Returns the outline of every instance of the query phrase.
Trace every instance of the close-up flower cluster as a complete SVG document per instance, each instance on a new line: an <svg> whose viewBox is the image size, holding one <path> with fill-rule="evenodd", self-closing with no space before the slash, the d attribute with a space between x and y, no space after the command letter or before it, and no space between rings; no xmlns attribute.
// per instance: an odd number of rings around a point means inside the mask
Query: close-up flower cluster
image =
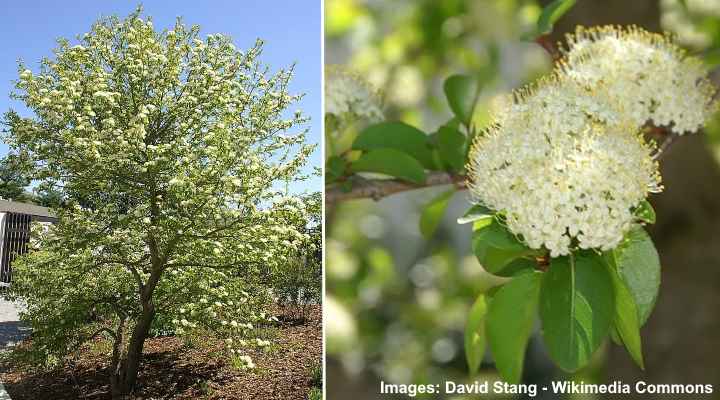
<svg viewBox="0 0 720 400"><path fill-rule="evenodd" d="M369 122L377 122L383 119L384 115L382 109L380 96L374 88L360 76L336 66L326 67L325 82L325 113L332 115L339 119L363 119Z"/></svg>
<svg viewBox="0 0 720 400"><path fill-rule="evenodd" d="M668 36L648 32L636 27L620 28L610 26L588 29L578 28L575 34L568 37L569 50L565 51L561 68L566 75L591 90L596 90L598 97L612 100L623 118L640 126L649 121L659 127L665 127L677 134L697 131L714 111L714 105L711 101L715 89L706 77L707 72L700 59L686 56L684 50L675 45Z"/></svg>
<svg viewBox="0 0 720 400"><path fill-rule="evenodd" d="M468 163L471 193L474 201L500 213L508 228L533 249L546 248L552 257L567 254L576 248L608 250L617 246L636 220L632 212L648 194L662 190L654 146L643 137L642 130L648 123L677 135L696 130L706 122L715 106L712 102L713 90L699 61L688 57L665 36L648 33L637 28L602 27L597 29L578 29L576 34L568 37L569 44L551 77L542 79L535 85L517 92L499 107L490 128L476 139Z"/></svg>

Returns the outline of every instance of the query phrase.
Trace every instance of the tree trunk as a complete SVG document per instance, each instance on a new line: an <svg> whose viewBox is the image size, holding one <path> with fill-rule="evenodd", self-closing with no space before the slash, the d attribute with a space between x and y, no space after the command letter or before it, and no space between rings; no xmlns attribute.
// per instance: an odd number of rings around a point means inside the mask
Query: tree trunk
<svg viewBox="0 0 720 400"><path fill-rule="evenodd" d="M155 307L151 300L143 304L143 311L139 319L136 323L129 341L126 354L121 357L119 347L124 346L116 339L112 366L114 369L111 378L111 394L113 400L122 400L127 399L134 389L137 380L144 344L150 329L150 327L155 315Z"/></svg>
<svg viewBox="0 0 720 400"><path fill-rule="evenodd" d="M111 395L113 399L121 399L123 395L121 387L122 387L121 383L123 380L123 370L122 366L123 362L125 326L127 319L121 318L117 329L115 339L113 345L113 352L111 364L111 375L110 379L111 383Z"/></svg>

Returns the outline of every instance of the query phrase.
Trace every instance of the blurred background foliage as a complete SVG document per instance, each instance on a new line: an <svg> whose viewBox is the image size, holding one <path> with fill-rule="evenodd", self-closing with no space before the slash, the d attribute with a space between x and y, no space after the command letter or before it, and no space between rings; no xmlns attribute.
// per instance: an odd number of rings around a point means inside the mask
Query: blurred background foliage
<svg viewBox="0 0 720 400"><path fill-rule="evenodd" d="M469 381L463 348L463 332L466 315L483 282L482 269L470 251L470 226L455 223L469 205L466 192L456 193L436 233L430 241L422 237L417 226L422 207L446 188L441 186L395 195L376 203L371 200L349 201L328 209L326 220L326 251L328 363L328 399L376 399L380 380L402 383L438 383L446 380ZM325 0L325 56L327 65L339 65L360 75L381 93L386 120L402 120L430 133L453 116L444 98L442 83L451 74L462 73L480 76L485 83L473 120L477 128L486 125L494 98L549 72L552 61L540 46L520 39L532 29L546 1L516 0ZM651 230L665 268L657 311L643 331L648 372L637 370L622 349L607 345L597 354L597 360L573 378L597 382L641 379L663 383L720 383L720 352L692 348L705 345L720 349L719 316L699 309L697 304L720 305L720 198L718 162L720 158L720 118L716 117L703 134L681 139L664 162L663 171L667 192L652 200L658 212L658 225ZM688 51L703 58L712 69L720 65L720 1L716 0L580 0L555 29L551 39L560 40L577 25L636 24L653 31L669 30ZM528 350L523 381L527 383L567 377L549 362L538 339L532 339ZM479 379L497 379L490 356L486 356ZM675 367L663 366L677 360Z"/></svg>

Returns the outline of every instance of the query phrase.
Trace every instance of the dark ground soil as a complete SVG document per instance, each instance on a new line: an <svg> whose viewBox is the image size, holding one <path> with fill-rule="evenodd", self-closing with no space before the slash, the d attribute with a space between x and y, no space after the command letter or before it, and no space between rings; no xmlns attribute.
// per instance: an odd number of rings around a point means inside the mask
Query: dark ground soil
<svg viewBox="0 0 720 400"><path fill-rule="evenodd" d="M307 321L301 324L279 314L281 322L272 350L266 352L259 350L248 351L257 366L253 371L238 371L224 361L224 357L218 355L222 345L218 344L188 348L176 337L163 337L148 339L144 351L144 359L135 396L135 400L188 400L192 399L223 400L253 399L258 400L273 399L306 400L313 383L311 369L321 363L322 347L322 314L319 305L307 312ZM49 372L29 371L6 362L0 366L0 379L13 400L110 400L106 358L98 348L102 348L103 343L93 343L80 356L75 367L66 366Z"/></svg>

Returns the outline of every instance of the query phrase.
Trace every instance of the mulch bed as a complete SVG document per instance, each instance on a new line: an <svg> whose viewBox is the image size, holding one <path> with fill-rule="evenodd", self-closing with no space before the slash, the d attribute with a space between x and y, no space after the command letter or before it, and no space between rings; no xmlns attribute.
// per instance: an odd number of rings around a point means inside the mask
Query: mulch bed
<svg viewBox="0 0 720 400"><path fill-rule="evenodd" d="M319 306L315 306L307 313L307 321L300 323L282 315L278 315L281 321L276 338L272 340L277 345L273 351L265 352L258 350L248 351L257 366L253 371L237 371L217 354L222 344L191 348L184 347L181 341L174 337L149 338L145 345L143 362L134 399L140 400L176 400L205 399L209 400L272 399L305 400L313 384L311 376L311 369L322 362L322 313ZM1 365L0 379L13 400L110 400L106 358L97 352L88 351L81 354L75 368L66 367L47 372L26 371L9 365Z"/></svg>

